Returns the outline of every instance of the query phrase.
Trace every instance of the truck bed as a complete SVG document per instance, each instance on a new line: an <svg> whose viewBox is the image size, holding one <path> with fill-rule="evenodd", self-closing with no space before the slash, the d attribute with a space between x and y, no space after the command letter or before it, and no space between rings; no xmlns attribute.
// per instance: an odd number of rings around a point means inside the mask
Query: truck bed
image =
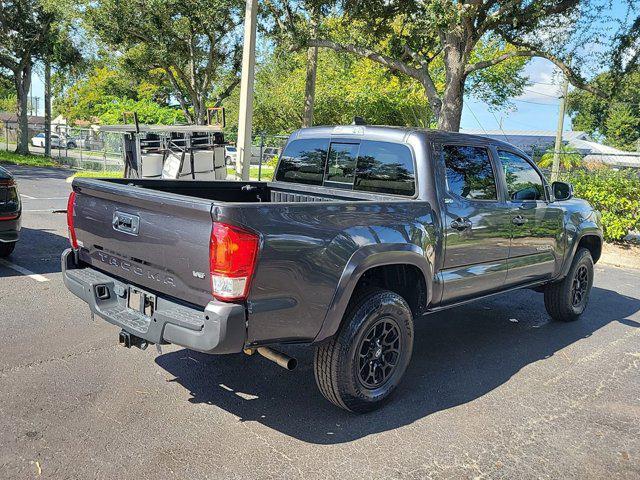
<svg viewBox="0 0 640 480"><path fill-rule="evenodd" d="M219 221L248 228L262 235L264 254L258 263L257 279L262 271L269 271L273 262L281 262L294 251L271 252L272 244L280 249L288 243L292 249L297 245L296 256L314 246L320 256L327 245L345 228L367 223L366 213L385 212L385 216L397 217L394 223L402 224L412 213L399 209L391 216L389 205L415 201L390 195L383 195L277 182L214 182L132 179L75 179L73 185L75 193L75 231L80 244L79 259L85 264L155 293L160 293L190 304L204 306L212 300L209 264L209 246L213 221ZM137 232L127 232L114 225L118 217L135 218ZM282 271L285 279L292 277Z"/></svg>
<svg viewBox="0 0 640 480"><path fill-rule="evenodd" d="M140 189L155 191L226 203L278 203L336 201L380 201L387 200L391 201L398 198L397 196L343 190L338 188L316 187L317 186L277 182L207 181L193 181L185 182L170 180L133 179L106 179L102 180L77 180L77 186L92 190L113 190L108 188L109 183L118 190L117 185L135 186Z"/></svg>

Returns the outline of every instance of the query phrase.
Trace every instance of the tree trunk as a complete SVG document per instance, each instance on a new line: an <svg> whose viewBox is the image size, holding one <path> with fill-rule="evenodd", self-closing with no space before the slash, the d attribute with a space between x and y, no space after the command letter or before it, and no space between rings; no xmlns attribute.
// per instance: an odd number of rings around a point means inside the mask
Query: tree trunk
<svg viewBox="0 0 640 480"><path fill-rule="evenodd" d="M51 65L50 61L46 58L44 67L45 69L44 96L45 136L45 156L50 157L51 155Z"/></svg>
<svg viewBox="0 0 640 480"><path fill-rule="evenodd" d="M458 132L460 128L461 118L463 107L464 86L466 78L465 69L468 59L468 53L469 47L466 41L461 38L451 35L447 35L444 50L445 76L445 89L442 98L442 106L438 115L437 124L439 130Z"/></svg>
<svg viewBox="0 0 640 480"><path fill-rule="evenodd" d="M461 118L463 107L464 83L464 79L458 79L454 76L446 85L442 101L442 105L437 120L437 126L439 130L458 132L460 128Z"/></svg>
<svg viewBox="0 0 640 480"><path fill-rule="evenodd" d="M318 58L318 47L309 47L307 51L307 64L305 86L304 111L303 116L302 127L311 127L313 124L314 109ZM314 13L311 20L312 35L314 39L317 34L317 18Z"/></svg>
<svg viewBox="0 0 640 480"><path fill-rule="evenodd" d="M31 62L29 61L23 68L14 72L14 82L16 90L17 100L17 115L18 119L17 126L17 142L16 153L25 155L29 154L29 141L28 118L27 112L28 108L28 97L31 81Z"/></svg>
<svg viewBox="0 0 640 480"><path fill-rule="evenodd" d="M206 125L207 116L206 101L202 97L193 99L194 121L196 125Z"/></svg>
<svg viewBox="0 0 640 480"><path fill-rule="evenodd" d="M317 71L318 51L318 47L309 47L307 53L307 65L305 87L305 97L303 118L302 127L311 127L313 123L315 95Z"/></svg>

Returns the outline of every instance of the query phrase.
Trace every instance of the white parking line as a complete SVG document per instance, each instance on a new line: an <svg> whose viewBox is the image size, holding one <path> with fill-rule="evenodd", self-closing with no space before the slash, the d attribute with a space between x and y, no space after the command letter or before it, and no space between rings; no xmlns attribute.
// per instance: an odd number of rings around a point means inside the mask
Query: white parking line
<svg viewBox="0 0 640 480"><path fill-rule="evenodd" d="M29 200L66 200L69 198L67 197L34 197L23 194L20 195L23 197Z"/></svg>
<svg viewBox="0 0 640 480"><path fill-rule="evenodd" d="M0 258L0 264L6 267L24 275L38 282L47 282L50 280L43 276L44 275L37 274L27 269L6 260Z"/></svg>

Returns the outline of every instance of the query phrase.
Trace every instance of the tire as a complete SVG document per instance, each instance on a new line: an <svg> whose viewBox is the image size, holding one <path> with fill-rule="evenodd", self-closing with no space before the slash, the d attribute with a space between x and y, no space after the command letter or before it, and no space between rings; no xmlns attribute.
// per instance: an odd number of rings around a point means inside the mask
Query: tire
<svg viewBox="0 0 640 480"><path fill-rule="evenodd" d="M75 142L70 142L67 144L67 148L72 149L73 149L77 148L77 146Z"/></svg>
<svg viewBox="0 0 640 480"><path fill-rule="evenodd" d="M547 286L544 292L544 300L546 309L548 313L554 320L568 322L577 320L585 310L588 303L594 277L593 260L590 253L587 249L582 248L577 251L573 260L572 265L567 276L561 281Z"/></svg>
<svg viewBox="0 0 640 480"><path fill-rule="evenodd" d="M316 382L323 396L338 407L357 413L362 413L374 410L382 406L390 397L402 379L411 358L414 334L413 315L406 301L399 295L391 291L376 289L362 292L352 300L343 319L343 324L339 332L331 339L316 348L314 356L314 370Z"/></svg>
<svg viewBox="0 0 640 480"><path fill-rule="evenodd" d="M8 257L14 250L17 242L5 243L0 242L0 257Z"/></svg>

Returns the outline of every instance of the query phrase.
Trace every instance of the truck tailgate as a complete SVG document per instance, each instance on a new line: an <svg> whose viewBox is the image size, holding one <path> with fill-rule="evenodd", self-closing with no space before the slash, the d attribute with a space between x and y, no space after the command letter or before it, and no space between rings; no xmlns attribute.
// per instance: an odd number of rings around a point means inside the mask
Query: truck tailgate
<svg viewBox="0 0 640 480"><path fill-rule="evenodd" d="M212 226L212 201L104 181L87 179L77 179L72 183L76 194L74 224L77 237L81 245L80 259L94 267L114 275L151 292L159 292L194 304L203 306L212 300L209 266L209 245Z"/></svg>

